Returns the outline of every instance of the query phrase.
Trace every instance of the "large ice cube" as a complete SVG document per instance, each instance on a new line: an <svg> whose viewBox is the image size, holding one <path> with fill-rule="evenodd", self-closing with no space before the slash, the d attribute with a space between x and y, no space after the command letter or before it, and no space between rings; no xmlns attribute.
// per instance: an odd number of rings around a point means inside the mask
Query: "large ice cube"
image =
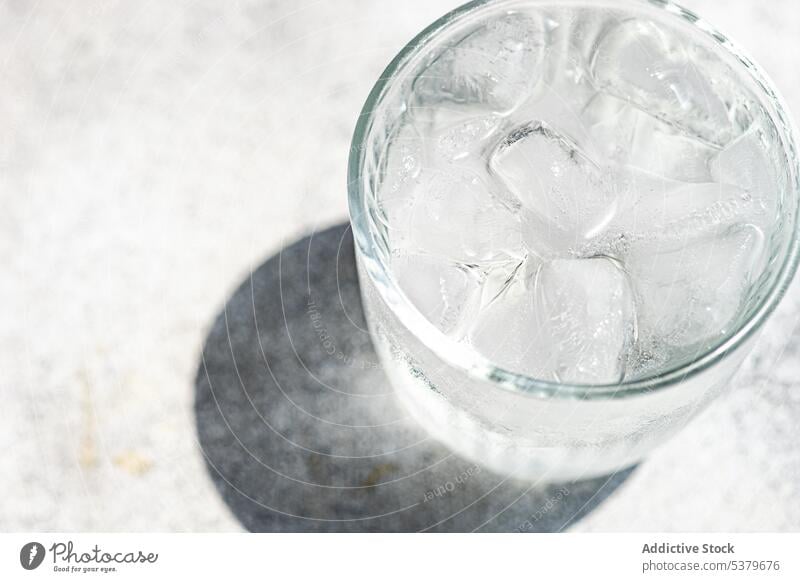
<svg viewBox="0 0 800 582"><path fill-rule="evenodd" d="M709 167L709 161L718 150L690 137L674 131L672 127L642 115L635 131L627 163L632 166L644 169L652 173L674 180L697 183L710 182L711 178Z"/></svg>
<svg viewBox="0 0 800 582"><path fill-rule="evenodd" d="M551 37L557 37L556 42L551 43L552 50L548 58L551 62L549 67L550 75L547 80L556 83L566 70L567 79L573 80L589 74L592 59L594 54L594 50L600 39L609 27L608 14L575 11L564 3L560 8L554 7L548 11L554 21L558 23L558 34L554 32Z"/></svg>
<svg viewBox="0 0 800 582"><path fill-rule="evenodd" d="M480 156L487 143L488 139L497 131L501 124L501 117L492 114L466 120L439 131L434 134L436 153L443 159L447 161L458 161L470 156Z"/></svg>
<svg viewBox="0 0 800 582"><path fill-rule="evenodd" d="M449 167L447 171L430 168L417 179L409 195L382 202L389 229L390 244L394 255L421 254L437 255L462 264L480 264L490 262L501 262L515 256L520 257L524 254L521 235L521 224L519 216L506 206L499 196L494 195L495 188L481 175L460 167Z"/></svg>
<svg viewBox="0 0 800 582"><path fill-rule="evenodd" d="M607 159L622 163L627 162L633 143L637 126L640 119L639 110L630 106L627 102L605 93L595 93L579 114L588 134L597 145L600 154Z"/></svg>
<svg viewBox="0 0 800 582"><path fill-rule="evenodd" d="M720 226L729 225L763 213L763 209L747 192L735 186L716 183L694 184L656 180L644 173L629 174L629 186L635 193L635 203L621 214L615 226L632 235L634 239L647 237L680 239L710 231Z"/></svg>
<svg viewBox="0 0 800 582"><path fill-rule="evenodd" d="M595 149L581 115L582 110L597 91L590 80L588 55L585 49L594 44L592 40L602 26L602 19L579 17L572 10L553 8L547 10L546 26L549 32L543 67L544 80L531 98L521 104L512 116L518 120L540 120L545 122L557 132L579 145L582 151L594 159Z"/></svg>
<svg viewBox="0 0 800 582"><path fill-rule="evenodd" d="M537 282L537 305L539 309L539 318L558 347L554 370L557 380L564 382L599 383L613 383L621 380L628 351L635 341L635 316L633 298L626 275L617 263L604 257L584 260L559 260L546 265L540 270Z"/></svg>
<svg viewBox="0 0 800 582"><path fill-rule="evenodd" d="M535 98L525 102L513 116L518 119L539 120L547 124L553 131L567 139L578 147L587 157L599 160L602 153L602 144L597 144L582 114L595 91L595 89L583 78L580 82L571 82L565 86L544 85Z"/></svg>
<svg viewBox="0 0 800 582"><path fill-rule="evenodd" d="M720 183L734 185L746 191L755 203L762 207L766 220L773 220L777 207L776 203L781 197L782 184L775 164L770 154L771 148L770 143L775 143L777 138L770 139L766 129L754 124L750 129L711 160L710 167L714 180Z"/></svg>
<svg viewBox="0 0 800 582"><path fill-rule="evenodd" d="M693 49L676 34L667 34L654 22L638 19L628 19L611 28L599 42L592 63L592 75L599 88L629 101L635 106L712 144L723 145L734 137L733 113L730 108L735 107L734 98L727 94L726 71L722 63L697 63L705 53L698 48Z"/></svg>
<svg viewBox="0 0 800 582"><path fill-rule="evenodd" d="M384 200L407 196L409 188L421 173L423 164L423 139L412 124L404 121L392 132L380 162L383 182L380 187L380 198Z"/></svg>
<svg viewBox="0 0 800 582"><path fill-rule="evenodd" d="M517 128L500 143L492 154L489 163L491 172L518 198L525 227L523 234L529 249L540 257L563 255L578 247L601 231L614 218L618 205L618 192L613 181L567 137L558 133L544 122L534 121Z"/></svg>
<svg viewBox="0 0 800 582"><path fill-rule="evenodd" d="M553 380L551 357L543 328L539 324L535 300L535 276L540 265L534 260L518 265L516 269L509 271L495 270L492 281L487 281L482 307L470 332L468 338L475 350L495 363L512 371L548 380Z"/></svg>
<svg viewBox="0 0 800 582"><path fill-rule="evenodd" d="M618 382L622 379L628 353L635 339L635 318L633 298L626 275L614 260L603 258L589 259L561 259L542 265L532 273L530 268L517 270L516 276L491 303L483 308L470 335L471 342L478 351L499 365L512 371L551 381L602 384Z"/></svg>
<svg viewBox="0 0 800 582"><path fill-rule="evenodd" d="M731 332L749 286L764 268L765 254L764 235L760 229L750 224L737 224L717 229L713 234L706 234L686 241L654 240L640 241L632 246L626 264L636 293L639 334L642 345L652 352L661 351L662 358L677 348L703 349Z"/></svg>
<svg viewBox="0 0 800 582"><path fill-rule="evenodd" d="M546 41L546 30L543 22L538 16L515 13L495 18L483 23L443 51L414 81L411 108L438 106L445 106L449 103L464 104L480 104L490 111L501 113L510 111L533 92L541 77L540 65Z"/></svg>
<svg viewBox="0 0 800 582"><path fill-rule="evenodd" d="M679 131L674 127L631 105L626 101L604 93L597 93L583 110L582 114L593 140L607 159L632 166L669 179L688 182L712 182L709 161L720 150Z"/></svg>
<svg viewBox="0 0 800 582"><path fill-rule="evenodd" d="M392 271L400 287L419 312L444 333L458 337L471 314L478 308L481 288L481 274L477 271L436 256L426 255L404 255L392 258Z"/></svg>

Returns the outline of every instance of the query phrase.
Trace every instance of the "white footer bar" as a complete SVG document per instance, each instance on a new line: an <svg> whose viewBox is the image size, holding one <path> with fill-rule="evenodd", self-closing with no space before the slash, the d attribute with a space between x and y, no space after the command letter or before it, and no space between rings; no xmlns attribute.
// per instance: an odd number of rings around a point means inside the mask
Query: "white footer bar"
<svg viewBox="0 0 800 582"><path fill-rule="evenodd" d="M54 534L0 534L0 580L186 580L192 578L230 582L242 580L284 580L292 576L329 581L392 580L613 580L617 582L629 580L800 580L800 534L428 534Z"/></svg>

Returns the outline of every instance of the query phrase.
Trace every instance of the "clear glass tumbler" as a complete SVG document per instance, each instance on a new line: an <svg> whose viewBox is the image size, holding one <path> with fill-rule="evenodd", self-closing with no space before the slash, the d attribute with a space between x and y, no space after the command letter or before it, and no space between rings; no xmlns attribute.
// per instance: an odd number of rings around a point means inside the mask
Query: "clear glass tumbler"
<svg viewBox="0 0 800 582"><path fill-rule="evenodd" d="M363 299L368 325L387 375L408 411L429 433L457 453L500 473L531 480L553 481L590 478L633 465L677 431L724 390L752 346L758 331L776 307L796 270L798 259L797 221L798 166L791 122L772 85L752 62L726 38L690 12L665 1L485 0L467 4L433 23L406 46L387 67L366 101L353 138L348 177L349 204ZM686 363L656 375L609 385L579 385L540 380L503 369L437 330L410 302L392 276L386 233L375 196L382 176L381 157L389 144L396 119L404 109L403 93L416 66L432 57L447 40L483 18L522 6L532 6L562 10L578 7L594 10L611 10L678 29L727 64L773 124L779 151L779 219L768 239L768 265L756 289L741 308L735 326L713 346Z"/></svg>

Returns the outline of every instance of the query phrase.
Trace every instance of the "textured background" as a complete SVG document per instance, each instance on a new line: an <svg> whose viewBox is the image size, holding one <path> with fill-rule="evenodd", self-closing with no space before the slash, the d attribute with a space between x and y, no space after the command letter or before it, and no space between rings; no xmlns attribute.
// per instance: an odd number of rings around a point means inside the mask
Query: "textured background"
<svg viewBox="0 0 800 582"><path fill-rule="evenodd" d="M0 442L0 530L235 530L241 527L221 501L206 472L194 429L193 383L201 347L216 313L250 270L299 235L342 221L346 215L344 171L352 127L365 96L385 64L420 28L459 3L442 0L395 2L387 0L115 2L111 1L3 0L0 7ZM573 530L800 530L800 406L797 325L800 320L800 288L794 286L728 393L638 470ZM795 64L800 11L790 0L685 0L694 9L749 50L795 109L800 108L800 78Z"/></svg>

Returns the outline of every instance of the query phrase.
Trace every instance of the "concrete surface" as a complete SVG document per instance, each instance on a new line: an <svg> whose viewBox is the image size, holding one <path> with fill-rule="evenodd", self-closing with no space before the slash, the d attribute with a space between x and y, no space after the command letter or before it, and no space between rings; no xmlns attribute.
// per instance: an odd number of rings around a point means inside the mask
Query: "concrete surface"
<svg viewBox="0 0 800 582"><path fill-rule="evenodd" d="M0 309L0 447L0 530L200 530L223 531L242 528L218 495L206 470L195 432L194 379L203 343L222 304L252 270L288 242L345 218L344 170L352 127L364 98L385 64L414 33L458 2L433 0L398 3L386 0L113 2L109 1L6 0L0 4ZM579 531L634 530L800 530L800 396L798 392L800 289L795 284L728 394L635 472L601 505L572 528ZM800 11L790 0L757 1L687 0L687 4L747 48L774 80L792 108L800 110L800 80L796 66L796 31L800 29Z"/></svg>

